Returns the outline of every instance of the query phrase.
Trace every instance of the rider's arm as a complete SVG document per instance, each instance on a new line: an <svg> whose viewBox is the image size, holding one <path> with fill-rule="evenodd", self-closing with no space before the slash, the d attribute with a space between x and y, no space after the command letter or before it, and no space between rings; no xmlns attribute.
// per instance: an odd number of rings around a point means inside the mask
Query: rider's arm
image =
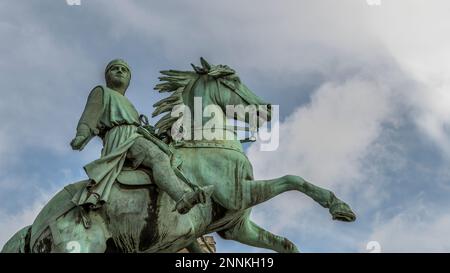
<svg viewBox="0 0 450 273"><path fill-rule="evenodd" d="M101 87L95 87L91 92L88 98L85 108L81 117L78 123L76 136L71 143L72 149L77 150L82 150L87 143L96 135L98 135L99 131L97 127L102 114L103 106L103 91Z"/></svg>

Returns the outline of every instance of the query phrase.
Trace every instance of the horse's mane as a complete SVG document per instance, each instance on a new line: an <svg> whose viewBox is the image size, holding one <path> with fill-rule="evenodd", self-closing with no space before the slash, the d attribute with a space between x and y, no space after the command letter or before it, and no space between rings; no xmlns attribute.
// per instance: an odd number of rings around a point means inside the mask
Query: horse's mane
<svg viewBox="0 0 450 273"><path fill-rule="evenodd" d="M170 133L172 126L177 120L182 118L182 116L178 117L172 117L171 114L172 110L176 107L183 104L183 100L182 95L185 89L187 89L190 82L198 76L195 72L189 71L165 70L167 71L160 71L164 76L159 77L159 80L163 82L158 84L153 88L161 93L167 92L171 94L169 96L157 102L153 105L155 109L152 114L152 118L166 112L155 125L155 131L160 136L164 134L170 136Z"/></svg>
<svg viewBox="0 0 450 273"><path fill-rule="evenodd" d="M159 81L163 82L158 84L153 88L161 93L167 92L171 93L169 96L157 102L153 106L155 109L151 116L154 117L163 113L167 113L161 117L155 125L155 132L160 136L164 135L171 136L171 132L172 126L183 118L182 114L178 117L173 117L171 114L172 110L184 104L182 96L186 92L193 87L193 81L197 79L201 75L207 74L219 80L228 86L232 85L236 79L239 80L234 70L225 65L210 65L204 58L200 58L202 68L191 64L194 70L192 71L165 70L160 72L163 76L159 77Z"/></svg>

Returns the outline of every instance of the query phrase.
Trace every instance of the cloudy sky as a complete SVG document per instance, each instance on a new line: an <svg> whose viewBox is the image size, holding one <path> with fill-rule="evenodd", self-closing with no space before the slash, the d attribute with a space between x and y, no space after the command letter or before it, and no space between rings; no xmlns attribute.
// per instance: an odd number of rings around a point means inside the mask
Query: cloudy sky
<svg viewBox="0 0 450 273"><path fill-rule="evenodd" d="M370 241L377 241L383 252L450 252L450 69L450 1L380 0L380 5L368 5L375 0L308 0L276 0L220 1L194 0L153 1L81 0L81 6L70 6L63 0L22 1L4 0L0 3L0 223L0 246L21 227L32 223L35 216L50 197L65 185L86 178L82 166L100 156L100 141L93 141L82 153L71 151L69 144L88 94L92 87L103 82L103 68L109 60L118 57L126 59L133 68L133 77L128 96L140 112L150 115L153 102L161 97L151 89L157 81L158 71L164 69L186 69L202 55L212 63L228 64L238 72L243 82L262 98L280 106L280 145L277 151L261 152L257 143L245 148L258 179L272 178L288 174L300 175L312 183L329 188L352 205L359 219L351 224L332 221L327 211L300 193L289 192L253 209L252 219L265 228L290 239L304 252L370 252ZM262 250L223 240L216 236L219 252L258 252Z"/></svg>

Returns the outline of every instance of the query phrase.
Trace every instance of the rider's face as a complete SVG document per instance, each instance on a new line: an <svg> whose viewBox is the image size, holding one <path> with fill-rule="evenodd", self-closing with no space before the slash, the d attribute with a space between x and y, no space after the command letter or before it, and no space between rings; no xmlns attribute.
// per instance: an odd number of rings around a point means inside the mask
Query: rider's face
<svg viewBox="0 0 450 273"><path fill-rule="evenodd" d="M128 68L122 65L118 64L117 65L113 65L108 71L106 77L107 82L109 82L112 86L119 87L127 87L129 83L131 74Z"/></svg>

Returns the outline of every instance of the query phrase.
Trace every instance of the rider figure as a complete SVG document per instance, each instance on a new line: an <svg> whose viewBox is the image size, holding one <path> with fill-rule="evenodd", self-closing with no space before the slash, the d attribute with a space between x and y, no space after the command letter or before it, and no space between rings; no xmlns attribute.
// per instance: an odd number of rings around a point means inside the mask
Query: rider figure
<svg viewBox="0 0 450 273"><path fill-rule="evenodd" d="M108 200L111 188L123 167L126 160L130 160L134 169L141 165L151 170L155 184L169 195L176 203L175 209L182 214L186 213L197 204L205 202L206 197L210 196L213 190L213 186L192 189L184 184L175 173L169 157L158 145L139 134L137 129L140 125L139 114L129 100L124 96L129 85L131 77L130 67L125 61L118 59L110 61L105 70L106 86L97 86L90 93L83 113L78 123L76 137L70 142L73 150L82 150L87 143L96 135L103 139L103 147L100 158L83 167L91 181L76 201L78 205L87 205L91 208L99 207Z"/></svg>

